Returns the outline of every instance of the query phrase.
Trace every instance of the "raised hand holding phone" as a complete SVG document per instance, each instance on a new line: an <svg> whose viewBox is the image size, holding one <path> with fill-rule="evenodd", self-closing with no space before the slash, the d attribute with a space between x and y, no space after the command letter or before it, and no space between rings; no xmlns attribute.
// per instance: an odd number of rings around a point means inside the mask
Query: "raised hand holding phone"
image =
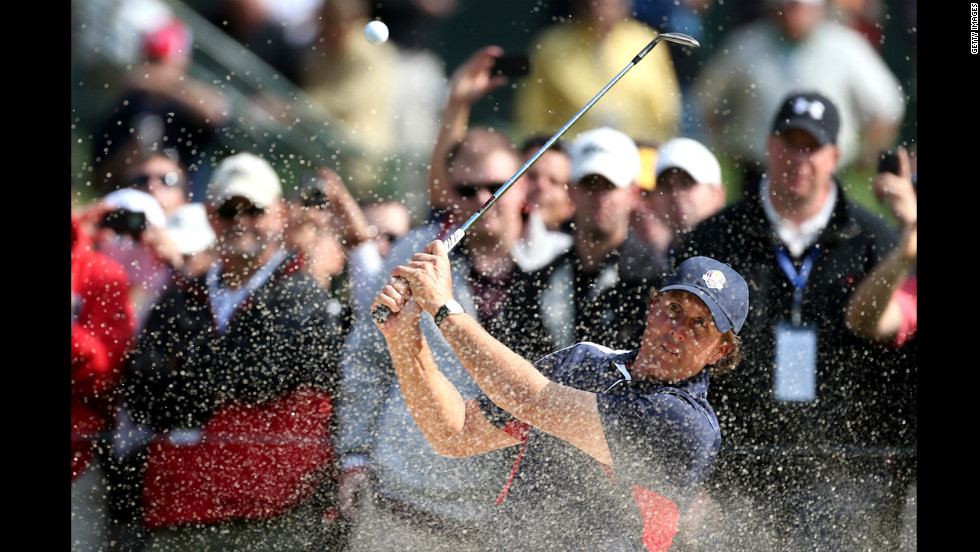
<svg viewBox="0 0 980 552"><path fill-rule="evenodd" d="M912 181L911 163L908 151L903 147L898 147L893 159L883 154L878 173L872 183L872 191L878 201L885 203L903 228L916 223L917 219L917 192Z"/></svg>

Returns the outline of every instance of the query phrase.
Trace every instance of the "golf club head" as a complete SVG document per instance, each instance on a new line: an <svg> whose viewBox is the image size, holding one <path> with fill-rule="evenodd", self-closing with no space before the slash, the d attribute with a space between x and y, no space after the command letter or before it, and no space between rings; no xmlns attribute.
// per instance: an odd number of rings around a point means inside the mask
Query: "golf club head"
<svg viewBox="0 0 980 552"><path fill-rule="evenodd" d="M682 33L668 32L670 33L661 33L656 37L656 41L663 40L693 47L698 47L701 45L697 40L690 36Z"/></svg>
<svg viewBox="0 0 980 552"><path fill-rule="evenodd" d="M681 33L670 32L658 34L632 61L633 64L637 63L654 47L662 40L692 47L699 47L700 43L691 36Z"/></svg>

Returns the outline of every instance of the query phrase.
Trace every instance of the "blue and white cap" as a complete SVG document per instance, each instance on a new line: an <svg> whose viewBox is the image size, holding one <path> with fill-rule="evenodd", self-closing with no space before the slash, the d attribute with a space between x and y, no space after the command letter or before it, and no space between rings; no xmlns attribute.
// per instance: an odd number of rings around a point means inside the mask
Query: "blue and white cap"
<svg viewBox="0 0 980 552"><path fill-rule="evenodd" d="M788 95L784 100L778 113L773 122L772 133L778 135L792 129L802 130L810 134L820 144L837 143L840 126L840 116L834 102L826 96L818 92L796 92Z"/></svg>
<svg viewBox="0 0 980 552"><path fill-rule="evenodd" d="M698 296L708 308L719 331L723 333L731 330L737 335L748 316L749 296L747 284L741 275L730 266L708 257L697 256L684 260L668 278L665 284L659 291L682 290L690 292Z"/></svg>

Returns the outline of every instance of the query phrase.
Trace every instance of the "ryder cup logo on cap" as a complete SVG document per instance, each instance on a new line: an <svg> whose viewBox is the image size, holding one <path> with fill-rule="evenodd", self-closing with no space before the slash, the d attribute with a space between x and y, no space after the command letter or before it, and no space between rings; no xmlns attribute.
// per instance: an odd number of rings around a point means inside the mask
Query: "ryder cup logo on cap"
<svg viewBox="0 0 980 552"><path fill-rule="evenodd" d="M829 98L817 92L802 92L788 95L784 101L774 121L772 133L778 135L788 130L795 129L806 131L816 139L820 145L837 142L840 123L838 111L835 105Z"/></svg>
<svg viewBox="0 0 980 552"><path fill-rule="evenodd" d="M676 138L668 141L659 148L656 169L656 178L668 169L675 168L685 171L693 178L695 182L721 186L722 178L720 165L714 154L698 141L688 138Z"/></svg>
<svg viewBox="0 0 980 552"><path fill-rule="evenodd" d="M602 127L584 132L577 137L572 144L569 151L571 162L571 178L574 183L586 176L595 174L606 178L619 189L629 186L639 176L641 165L640 153L634 141L628 135L609 127Z"/></svg>
<svg viewBox="0 0 980 552"><path fill-rule="evenodd" d="M707 287L711 289L722 290L726 282L726 278L722 272L718 270L709 270L701 277Z"/></svg>
<svg viewBox="0 0 980 552"><path fill-rule="evenodd" d="M254 154L242 152L223 159L217 166L211 176L206 193L207 198L214 206L220 206L231 197L244 197L258 207L263 209L282 197L282 187L278 175L268 162Z"/></svg>
<svg viewBox="0 0 980 552"><path fill-rule="evenodd" d="M697 295L708 308L719 331L723 333L731 330L737 335L744 323L748 313L749 301L748 287L741 275L730 266L708 257L696 256L685 260L668 278L665 284L659 291L680 290L687 291Z"/></svg>

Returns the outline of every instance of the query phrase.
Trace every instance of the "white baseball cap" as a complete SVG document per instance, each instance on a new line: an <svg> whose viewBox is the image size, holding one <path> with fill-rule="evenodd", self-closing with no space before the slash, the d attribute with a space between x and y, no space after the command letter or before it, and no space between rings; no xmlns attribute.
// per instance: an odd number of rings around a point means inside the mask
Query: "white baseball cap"
<svg viewBox="0 0 980 552"><path fill-rule="evenodd" d="M582 177L593 174L603 176L619 188L627 187L638 178L641 167L641 159L639 151L632 138L620 131L609 127L602 127L583 132L572 142L569 152L571 163L571 181L578 182Z"/></svg>
<svg viewBox="0 0 980 552"><path fill-rule="evenodd" d="M282 186L278 175L269 163L259 156L247 152L243 152L225 158L217 165L210 178L206 193L206 199L218 208L231 197L245 197L256 206L264 209L283 196Z"/></svg>
<svg viewBox="0 0 980 552"><path fill-rule="evenodd" d="M148 223L158 228L166 226L166 218L163 210L156 198L145 192L131 188L123 188L109 193L102 198L102 202L106 206L117 209L124 209L135 212L140 212L144 214Z"/></svg>
<svg viewBox="0 0 980 552"><path fill-rule="evenodd" d="M185 255L192 255L206 249L215 242L216 236L207 218L206 209L203 203L195 202L182 205L171 215L167 222L169 232L181 253Z"/></svg>
<svg viewBox="0 0 980 552"><path fill-rule="evenodd" d="M666 170L672 168L677 168L685 171L698 183L705 183L720 187L722 183L722 177L720 165L714 154L706 147L698 141L682 137L669 140L658 149L657 165L655 171L656 177Z"/></svg>

